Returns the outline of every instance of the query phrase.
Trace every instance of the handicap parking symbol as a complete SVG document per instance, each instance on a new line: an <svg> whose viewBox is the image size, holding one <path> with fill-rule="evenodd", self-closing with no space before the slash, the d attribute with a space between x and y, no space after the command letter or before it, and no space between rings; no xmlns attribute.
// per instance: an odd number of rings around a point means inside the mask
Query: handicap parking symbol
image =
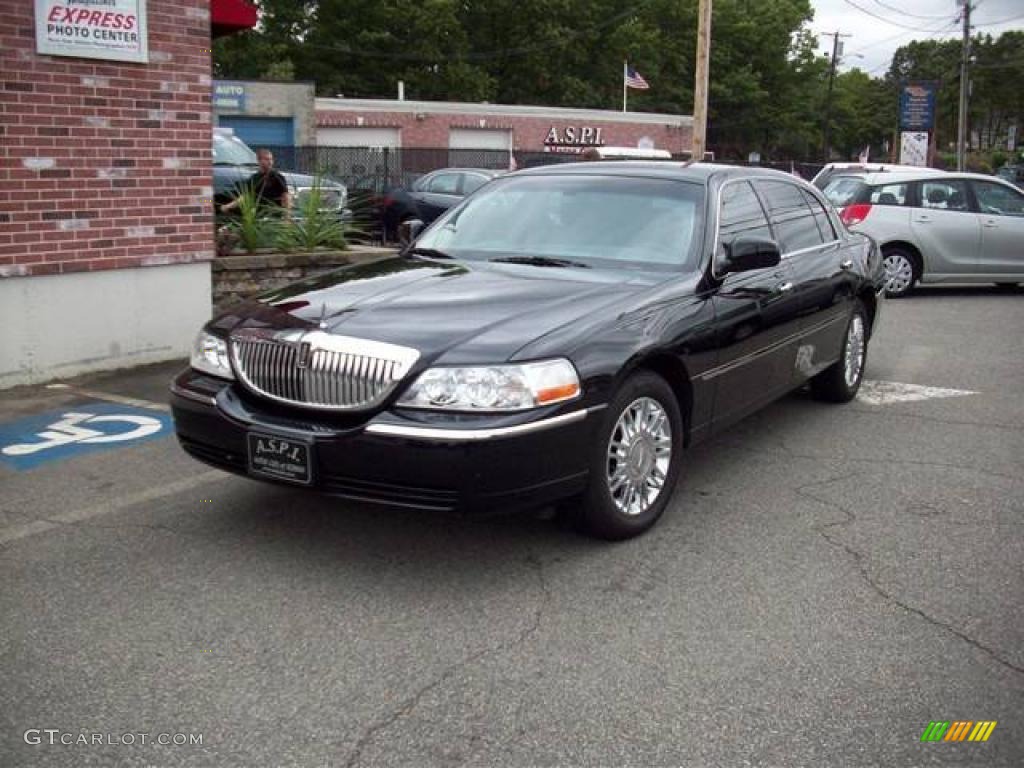
<svg viewBox="0 0 1024 768"><path fill-rule="evenodd" d="M171 418L160 412L109 403L90 402L59 410L38 414L13 422L0 424L0 463L21 470L30 469L48 462L67 459L82 454L122 447L150 440L167 435L171 430Z"/></svg>

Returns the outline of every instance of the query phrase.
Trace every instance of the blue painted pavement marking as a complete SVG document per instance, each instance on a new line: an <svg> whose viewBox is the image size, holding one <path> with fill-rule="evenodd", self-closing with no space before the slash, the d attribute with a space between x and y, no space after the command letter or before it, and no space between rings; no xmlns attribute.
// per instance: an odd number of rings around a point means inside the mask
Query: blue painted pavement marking
<svg viewBox="0 0 1024 768"><path fill-rule="evenodd" d="M169 415L157 411L104 402L84 402L6 423L0 423L0 463L18 470L27 470L49 462L64 460L86 454L114 449L163 437L171 433L172 421Z"/></svg>

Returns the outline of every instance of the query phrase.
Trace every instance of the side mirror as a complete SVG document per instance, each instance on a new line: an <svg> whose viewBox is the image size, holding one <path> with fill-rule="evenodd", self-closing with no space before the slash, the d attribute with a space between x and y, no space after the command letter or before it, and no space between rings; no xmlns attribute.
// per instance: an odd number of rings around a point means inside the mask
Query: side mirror
<svg viewBox="0 0 1024 768"><path fill-rule="evenodd" d="M398 232L399 240L402 245L407 245L411 243L415 240L425 227L424 221L417 219L410 219L403 222L399 225Z"/></svg>
<svg viewBox="0 0 1024 768"><path fill-rule="evenodd" d="M781 254L777 243L769 238L739 237L725 246L726 254L721 267L722 274L747 271L777 266L781 260Z"/></svg>

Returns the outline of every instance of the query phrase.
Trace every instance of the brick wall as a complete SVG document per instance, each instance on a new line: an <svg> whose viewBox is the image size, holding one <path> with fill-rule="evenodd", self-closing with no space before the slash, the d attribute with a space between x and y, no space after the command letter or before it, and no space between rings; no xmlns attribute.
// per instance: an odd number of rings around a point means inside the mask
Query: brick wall
<svg viewBox="0 0 1024 768"><path fill-rule="evenodd" d="M210 211L211 179L210 37L209 0L148 0L150 62L143 64L36 55L32 0L0 0L0 277L54 274L205 261L214 257Z"/></svg>
<svg viewBox="0 0 1024 768"><path fill-rule="evenodd" d="M676 153L690 150L693 130L688 126L677 126L678 117L666 116L664 123L628 122L617 119L600 120L547 117L493 116L421 113L424 117L418 118L413 112L390 112L326 109L318 109L316 114L318 127L377 127L400 128L402 147L419 147L442 148L449 146L449 133L452 128L489 129L503 129L512 131L513 149L525 151L544 151L544 141L553 125L563 137L566 127L573 127L578 131L583 125L602 128L603 145L636 147L639 140L646 137L654 141L654 147Z"/></svg>

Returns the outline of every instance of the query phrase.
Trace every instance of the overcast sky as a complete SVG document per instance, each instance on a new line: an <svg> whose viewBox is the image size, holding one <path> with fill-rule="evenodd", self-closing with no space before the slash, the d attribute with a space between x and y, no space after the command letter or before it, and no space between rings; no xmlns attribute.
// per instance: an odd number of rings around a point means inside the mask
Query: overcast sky
<svg viewBox="0 0 1024 768"><path fill-rule="evenodd" d="M885 75L895 49L913 40L961 38L963 24L955 23L959 10L956 0L811 0L815 11L812 27L815 32L830 33L837 30L852 36L841 39L845 47L840 69L858 68L877 76ZM1011 29L1024 29L1024 0L973 0L972 24L974 31L996 35ZM831 55L832 37L821 36L821 52ZM998 24L992 22L1008 20Z"/></svg>

